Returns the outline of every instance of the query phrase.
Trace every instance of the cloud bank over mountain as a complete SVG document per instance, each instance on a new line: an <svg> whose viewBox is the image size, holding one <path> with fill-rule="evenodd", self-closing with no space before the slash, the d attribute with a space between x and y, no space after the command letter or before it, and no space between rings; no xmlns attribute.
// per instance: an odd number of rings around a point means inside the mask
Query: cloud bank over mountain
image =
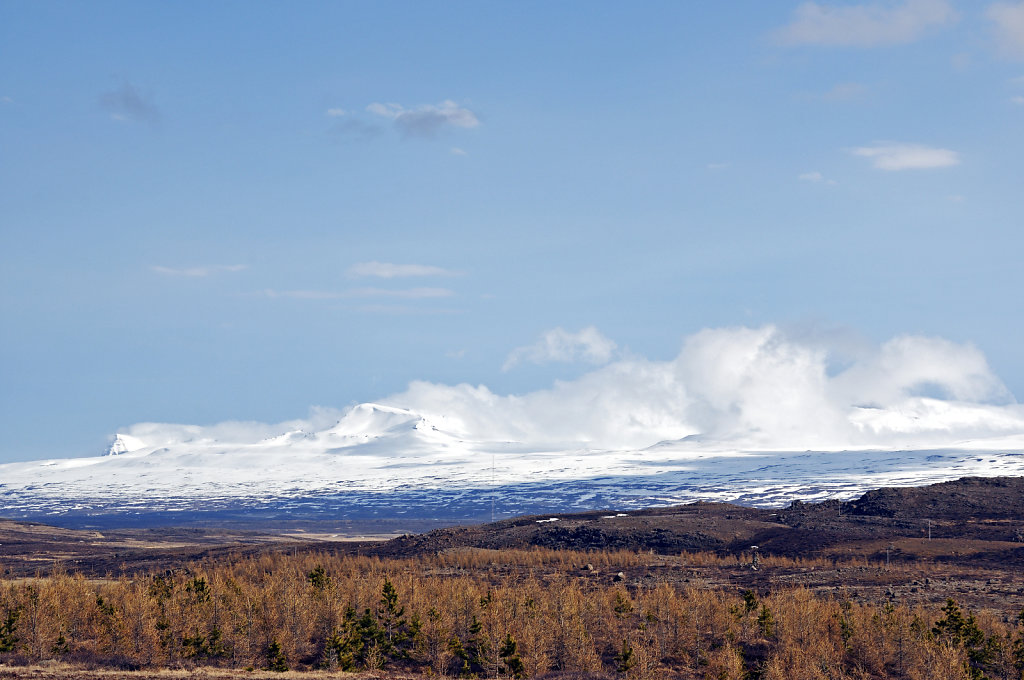
<svg viewBox="0 0 1024 680"><path fill-rule="evenodd" d="M686 337L677 357L661 361L636 356L621 348L605 365L533 393L502 395L482 385L413 382L400 394L343 409L314 409L307 418L278 423L226 422L210 426L138 423L117 434L106 455L0 464L0 499L10 516L95 523L99 517L166 523L169 511L236 517L248 513L288 513L289 517L442 516L480 519L496 507L507 516L566 509L647 507L704 499L768 506L802 500L852 496L878 486L926 484L964 476L1024 475L1024 413L975 347L936 338L903 335L876 346L842 333L764 327L707 329ZM586 366L581 339L604 339L595 329L582 334L561 330L571 352L562 357Z"/></svg>
<svg viewBox="0 0 1024 680"><path fill-rule="evenodd" d="M997 448L1009 440L1024 441L1024 410L989 367L984 355L972 345L919 336L899 336L877 346L863 346L836 338L798 336L771 325L757 328L736 327L703 330L686 338L677 357L663 362L627 354L576 379L557 382L549 388L518 395L501 395L482 385L412 382L406 391L378 401L382 404L415 413L465 441L513 442L531 450L600 449L640 450L665 441L684 440L683 444L718 450L817 450L938 448ZM124 432L151 445L173 446L175 440L206 438L252 443L283 430L318 431L326 422L350 412L324 409L310 419L274 425L231 423L207 427L153 424L134 425Z"/></svg>

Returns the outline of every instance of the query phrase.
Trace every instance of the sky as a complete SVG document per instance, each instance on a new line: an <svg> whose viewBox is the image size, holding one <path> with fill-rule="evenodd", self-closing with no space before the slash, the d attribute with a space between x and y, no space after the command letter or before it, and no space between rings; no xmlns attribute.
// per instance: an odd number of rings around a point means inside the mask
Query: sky
<svg viewBox="0 0 1024 680"><path fill-rule="evenodd" d="M137 423L281 422L368 401L434 403L457 388L507 398L593 387L592 401L617 389L616 374L642 393L644 364L675 361L702 339L759 337L810 351L832 377L909 346L892 373L913 365L898 390L1003 408L1024 394L1024 314L1020 262L1024 247L1024 3L947 1L664 3L305 2L0 2L0 462L101 454L113 434ZM793 378L781 373L758 388L762 407ZM729 375L687 373L711 394ZM711 350L717 367L728 347Z"/></svg>

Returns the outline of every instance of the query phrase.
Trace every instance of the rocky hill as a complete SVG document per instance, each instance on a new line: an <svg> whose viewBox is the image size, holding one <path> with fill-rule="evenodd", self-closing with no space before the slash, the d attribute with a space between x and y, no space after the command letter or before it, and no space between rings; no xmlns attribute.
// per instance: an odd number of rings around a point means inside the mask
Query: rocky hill
<svg viewBox="0 0 1024 680"><path fill-rule="evenodd" d="M868 492L851 502L793 503L785 509L750 508L723 503L701 503L620 513L594 512L546 516L528 516L487 524L440 529L423 534L400 537L376 549L382 554L404 555L466 547L497 549L539 547L585 550L627 549L669 554L690 551L744 552L756 545L763 554L821 556L852 545L907 539L977 541L992 543L1005 558L1024 560L1024 477L993 478L968 478L924 487L886 488Z"/></svg>

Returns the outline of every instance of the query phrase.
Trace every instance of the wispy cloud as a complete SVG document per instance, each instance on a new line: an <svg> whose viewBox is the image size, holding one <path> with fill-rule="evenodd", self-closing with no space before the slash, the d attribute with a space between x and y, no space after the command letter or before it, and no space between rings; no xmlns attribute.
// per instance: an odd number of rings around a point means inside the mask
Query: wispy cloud
<svg viewBox="0 0 1024 680"><path fill-rule="evenodd" d="M427 104L408 109L397 103L372 103L365 109L371 113L392 120L397 128L406 136L425 137L432 137L445 127L472 128L479 126L480 122L473 112L451 100L446 100L437 105Z"/></svg>
<svg viewBox="0 0 1024 680"><path fill-rule="evenodd" d="M715 163L709 163L706 165L706 169L714 171L718 171L728 169L731 164L727 162L717 162Z"/></svg>
<svg viewBox="0 0 1024 680"><path fill-rule="evenodd" d="M8 96L2 96L4 97L0 97L0 103L5 104L10 104L14 103L14 99Z"/></svg>
<svg viewBox="0 0 1024 680"><path fill-rule="evenodd" d="M419 264L400 264L372 261L353 264L347 271L348 276L353 278L372 277L386 279L408 277L446 276L456 276L462 273L436 266Z"/></svg>
<svg viewBox="0 0 1024 680"><path fill-rule="evenodd" d="M99 104L115 121L145 123L154 125L160 121L160 112L149 96L139 91L134 85L126 82L118 89L102 93L99 97Z"/></svg>
<svg viewBox="0 0 1024 680"><path fill-rule="evenodd" d="M835 180L825 178L819 171L812 171L810 172L806 172L798 175L798 180L811 183L823 183L831 185L838 184Z"/></svg>
<svg viewBox="0 0 1024 680"><path fill-rule="evenodd" d="M352 138L364 140L370 139L380 135L383 131L382 127L376 124L367 122L358 118L347 115L331 116L335 122L328 129L329 133L341 137Z"/></svg>
<svg viewBox="0 0 1024 680"><path fill-rule="evenodd" d="M237 264L233 265L213 265L183 268L177 268L158 265L151 266L150 269L155 272L163 275L199 278L208 276L219 273L228 273L241 271L246 269L246 265Z"/></svg>
<svg viewBox="0 0 1024 680"><path fill-rule="evenodd" d="M960 157L957 152L947 149L931 147L917 144L893 143L877 143L871 146L853 148L849 151L854 155L869 158L875 168L888 171L897 171L911 169L930 169L954 166L960 164Z"/></svg>
<svg viewBox="0 0 1024 680"><path fill-rule="evenodd" d="M1024 106L1024 96L1014 96L1009 100L1013 103L1017 105Z"/></svg>
<svg viewBox="0 0 1024 680"><path fill-rule="evenodd" d="M347 110L340 108L330 108L326 110L326 115L330 117L341 117L347 115Z"/></svg>
<svg viewBox="0 0 1024 680"><path fill-rule="evenodd" d="M1001 2L990 5L986 11L986 17L993 22L996 40L1001 51L1008 56L1020 58L1024 58L1024 2L1016 3L1009 3Z"/></svg>
<svg viewBox="0 0 1024 680"><path fill-rule="evenodd" d="M453 147L449 150L452 155L463 156L468 156L467 152L463 149L458 147Z"/></svg>
<svg viewBox="0 0 1024 680"><path fill-rule="evenodd" d="M319 290L281 290L267 289L262 292L268 298L284 298L310 300L327 300L371 298L416 299L447 298L455 295L454 291L445 288L427 287L422 287L406 289L390 289L366 287L335 291Z"/></svg>
<svg viewBox="0 0 1024 680"><path fill-rule="evenodd" d="M448 316L461 314L463 310L432 306L428 307L424 306L410 305L384 304L374 304L370 305L362 305L351 308L356 312L385 315L402 316Z"/></svg>
<svg viewBox="0 0 1024 680"><path fill-rule="evenodd" d="M776 37L781 44L859 47L870 47L910 43L922 37L931 29L955 22L958 16L947 0L905 0L898 4L882 4L830 5L807 1L796 9L791 23L776 32Z"/></svg>
<svg viewBox="0 0 1024 680"><path fill-rule="evenodd" d="M591 326L574 333L560 327L547 331L533 344L514 349L507 358L502 369L506 371L523 362L539 364L554 362L564 362L568 363L581 361L593 364L604 364L612 359L617 348L616 343L603 335L595 327Z"/></svg>

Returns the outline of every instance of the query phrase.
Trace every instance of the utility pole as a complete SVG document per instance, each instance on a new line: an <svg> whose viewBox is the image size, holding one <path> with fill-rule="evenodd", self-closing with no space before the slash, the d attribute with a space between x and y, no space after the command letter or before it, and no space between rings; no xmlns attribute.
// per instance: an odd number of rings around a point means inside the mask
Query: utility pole
<svg viewBox="0 0 1024 680"><path fill-rule="evenodd" d="M495 455L492 451L491 483L491 499L492 503L491 512L491 523L494 523L495 519L495 491L496 493L495 484Z"/></svg>
<svg viewBox="0 0 1024 680"><path fill-rule="evenodd" d="M930 542L931 538L932 521L932 519L928 519L927 521L928 533L928 539Z"/></svg>

